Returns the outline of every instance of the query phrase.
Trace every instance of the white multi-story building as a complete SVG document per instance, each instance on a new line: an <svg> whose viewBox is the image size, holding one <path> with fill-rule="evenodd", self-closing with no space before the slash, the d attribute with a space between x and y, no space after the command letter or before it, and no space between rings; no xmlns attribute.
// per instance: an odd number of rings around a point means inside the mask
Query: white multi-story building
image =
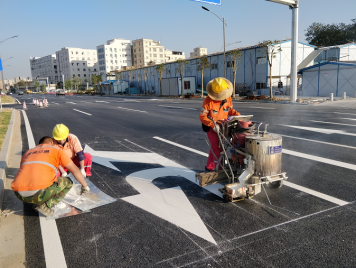
<svg viewBox="0 0 356 268"><path fill-rule="evenodd" d="M157 64L175 61L179 59L184 59L185 57L184 52L172 51L166 49L161 45L160 41L155 41L152 39L146 39L142 38L142 39L135 40L132 42L133 54L133 66L141 67L146 66L151 64L148 63Z"/></svg>
<svg viewBox="0 0 356 268"><path fill-rule="evenodd" d="M58 82L58 72L56 56L57 55L53 54L47 56L30 58L30 62L31 72L32 79L41 78L47 78L49 84L54 84Z"/></svg>
<svg viewBox="0 0 356 268"><path fill-rule="evenodd" d="M98 75L97 54L96 49L86 49L78 48L66 47L56 52L56 54L58 65L58 69L59 81L62 81L62 76L64 76L64 80L69 78L78 77L84 81L82 82L87 82L91 83L91 79L92 75Z"/></svg>
<svg viewBox="0 0 356 268"><path fill-rule="evenodd" d="M127 40L119 38L114 38L116 39L109 40L106 45L97 46L97 50L99 71L100 75L109 73L110 71L119 70L123 68L123 67L132 66L132 62L131 47L130 40Z"/></svg>
<svg viewBox="0 0 356 268"><path fill-rule="evenodd" d="M192 58L193 57L199 57L205 55L207 55L207 48L203 48L200 46L201 47L194 48L194 51L190 53L190 57Z"/></svg>

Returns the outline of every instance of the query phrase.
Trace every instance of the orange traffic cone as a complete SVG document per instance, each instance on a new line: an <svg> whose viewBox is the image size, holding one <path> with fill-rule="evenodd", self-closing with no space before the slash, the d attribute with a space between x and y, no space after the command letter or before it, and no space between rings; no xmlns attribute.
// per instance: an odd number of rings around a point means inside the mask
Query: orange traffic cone
<svg viewBox="0 0 356 268"><path fill-rule="evenodd" d="M45 98L43 101L44 107L48 107L47 100Z"/></svg>
<svg viewBox="0 0 356 268"><path fill-rule="evenodd" d="M32 104L35 105L35 100L34 98Z"/></svg>
<svg viewBox="0 0 356 268"><path fill-rule="evenodd" d="M23 109L27 109L25 101L23 103Z"/></svg>
<svg viewBox="0 0 356 268"><path fill-rule="evenodd" d="M43 108L43 105L41 101L39 101L39 108Z"/></svg>

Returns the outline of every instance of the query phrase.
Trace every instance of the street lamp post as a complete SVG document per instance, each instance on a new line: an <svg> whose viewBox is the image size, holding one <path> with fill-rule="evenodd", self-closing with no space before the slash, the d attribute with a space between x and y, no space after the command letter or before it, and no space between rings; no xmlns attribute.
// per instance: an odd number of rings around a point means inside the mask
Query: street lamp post
<svg viewBox="0 0 356 268"><path fill-rule="evenodd" d="M266 0L268 1L289 6L292 11L292 24L291 57L291 71L290 92L290 102L296 102L297 96L297 61L298 39L298 14L299 0Z"/></svg>
<svg viewBox="0 0 356 268"><path fill-rule="evenodd" d="M203 6L202 5L202 9L206 10L206 11L210 12L219 18L223 23L223 35L224 51L224 78L226 78L226 61L225 44L225 26L227 26L227 25L224 18L221 18L217 15L208 9Z"/></svg>
<svg viewBox="0 0 356 268"><path fill-rule="evenodd" d="M2 65L1 58L1 53L0 56L0 65L1 69L0 67L2 78L2 90L6 91L5 90L5 87L4 78ZM19 36L13 36L11 37L10 37L1 41L0 40L0 44L6 41L7 40L17 37ZM1 98L0 101L0 105L2 105L1 103ZM2 106L1 107L1 112L2 110Z"/></svg>

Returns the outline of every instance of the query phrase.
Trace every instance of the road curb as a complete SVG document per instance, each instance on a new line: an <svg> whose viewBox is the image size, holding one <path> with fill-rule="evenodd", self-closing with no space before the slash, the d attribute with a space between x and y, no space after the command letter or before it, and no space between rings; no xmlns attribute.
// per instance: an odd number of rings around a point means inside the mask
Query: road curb
<svg viewBox="0 0 356 268"><path fill-rule="evenodd" d="M10 155L11 143L13 135L13 131L15 123L15 111L13 108L11 117L2 147L0 153L0 209L1 211L3 201L4 193L4 187L6 179L6 172Z"/></svg>

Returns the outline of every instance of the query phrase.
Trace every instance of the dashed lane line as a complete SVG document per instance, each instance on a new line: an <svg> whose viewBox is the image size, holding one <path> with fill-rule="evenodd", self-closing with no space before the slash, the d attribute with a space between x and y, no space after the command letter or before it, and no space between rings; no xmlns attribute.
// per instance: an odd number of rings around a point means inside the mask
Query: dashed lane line
<svg viewBox="0 0 356 268"><path fill-rule="evenodd" d="M117 107L121 109L128 110L138 112L147 113L147 111L143 111L131 109L122 107Z"/></svg>
<svg viewBox="0 0 356 268"><path fill-rule="evenodd" d="M338 119L347 120L351 120L356 121L356 119L354 118L340 118Z"/></svg>
<svg viewBox="0 0 356 268"><path fill-rule="evenodd" d="M109 103L110 102L103 101L99 101L95 100L95 102L105 103Z"/></svg>
<svg viewBox="0 0 356 268"><path fill-rule="evenodd" d="M160 105L157 106L170 108L181 109L186 109L195 110L199 110L195 108L187 108L174 106Z"/></svg>
<svg viewBox="0 0 356 268"><path fill-rule="evenodd" d="M65 268L67 267L63 250L55 220L47 220L43 215L39 216L41 231L42 238L44 251L46 266L48 268ZM26 112L22 110L23 115L25 123L25 126L27 134L29 149L33 148L36 146L31 128L29 122Z"/></svg>
<svg viewBox="0 0 356 268"><path fill-rule="evenodd" d="M356 125L349 124L337 123L331 122L319 121L313 120L309 120L309 121L318 123L331 124L339 125L350 126L356 126Z"/></svg>
<svg viewBox="0 0 356 268"><path fill-rule="evenodd" d="M315 140L308 139L302 138L291 136L279 134L280 135L284 137L286 137L296 139L309 141L319 143L331 145L336 146L343 147L347 148L356 149L356 147L350 146L339 144L332 143L326 142Z"/></svg>
<svg viewBox="0 0 356 268"><path fill-rule="evenodd" d="M287 181L284 182L285 185L298 190L309 194L328 201L336 204L341 206L344 205L348 204L348 202L341 200L325 194L312 190L308 188L291 183ZM283 149L283 153L289 154L309 159L316 161L323 162L328 164L335 165L343 164L343 166L341 167L350 168L356 171L356 165L349 164L324 158L318 157L313 156L292 151L291 150ZM156 136L152 138L154 138L163 142L165 142L178 147L191 151L204 156L208 157L208 154L188 147L168 140Z"/></svg>
<svg viewBox="0 0 356 268"><path fill-rule="evenodd" d="M91 116L92 114L87 113L76 109L72 109L74 110L81 113L86 114Z"/></svg>
<svg viewBox="0 0 356 268"><path fill-rule="evenodd" d="M65 102L71 104L75 104L77 103L71 102Z"/></svg>

